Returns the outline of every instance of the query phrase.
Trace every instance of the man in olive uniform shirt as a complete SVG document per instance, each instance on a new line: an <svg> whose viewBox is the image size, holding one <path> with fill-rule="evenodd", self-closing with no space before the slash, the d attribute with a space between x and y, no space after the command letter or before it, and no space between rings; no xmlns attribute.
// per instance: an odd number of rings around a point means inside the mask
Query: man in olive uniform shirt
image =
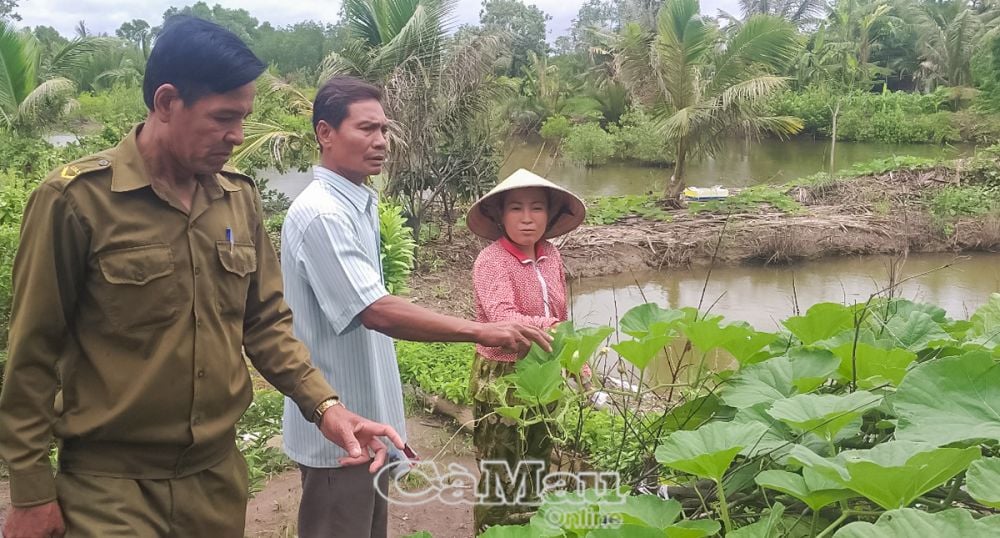
<svg viewBox="0 0 1000 538"><path fill-rule="evenodd" d="M242 351L267 380L294 401L304 416L315 421L328 439L350 450L345 462L380 467L386 448L376 437L384 435L403 448L394 430L348 412L292 334L291 316L283 298L278 262L263 226L260 196L251 179L225 167L234 147L243 142L242 121L251 111L255 93L254 82L265 67L234 34L204 20L181 18L167 22L148 61L143 90L150 115L116 147L55 170L32 195L24 216L21 242L14 266L14 299L6 380L0 400L0 454L9 465L12 509L4 528L4 536L140 536L243 537L247 491L247 468L235 445L235 425L254 395ZM48 450L54 436L60 445L57 477L52 475Z"/></svg>

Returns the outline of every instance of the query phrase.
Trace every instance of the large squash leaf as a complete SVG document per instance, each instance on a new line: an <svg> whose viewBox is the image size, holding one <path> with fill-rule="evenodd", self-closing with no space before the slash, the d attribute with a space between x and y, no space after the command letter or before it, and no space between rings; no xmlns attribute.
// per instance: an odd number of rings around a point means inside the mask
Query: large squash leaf
<svg viewBox="0 0 1000 538"><path fill-rule="evenodd" d="M720 481L734 459L744 449L757 443L767 431L767 427L758 423L748 423L740 424L729 422L717 422L708 424L694 431L679 431L672 434L656 449L655 456L657 461L671 468L704 478Z"/></svg>
<svg viewBox="0 0 1000 538"><path fill-rule="evenodd" d="M811 469L846 488L853 490L887 510L905 507L921 495L944 484L950 479L967 468L970 463L981 457L979 447L959 448L936 448L931 445L906 441L891 441L866 450L855 450L842 452L834 458L823 458L803 446L796 446L791 449L791 460Z"/></svg>
<svg viewBox="0 0 1000 538"><path fill-rule="evenodd" d="M931 443L938 446L981 439L1000 440L1000 367L986 351L975 351L959 356L936 359L916 367L904 378L891 402L899 421L895 435L897 439Z"/></svg>
<svg viewBox="0 0 1000 538"><path fill-rule="evenodd" d="M931 513L909 508L904 508L883 513L874 524L865 522L854 522L843 527L834 534L834 538L929 538L933 537L948 538L994 538L1000 535L1000 518L994 516L977 520L967 510L955 508L935 513Z"/></svg>
<svg viewBox="0 0 1000 538"><path fill-rule="evenodd" d="M994 508L1000 508L1000 458L989 458L976 461L971 464L966 475L966 485L968 492L973 498L987 506Z"/></svg>

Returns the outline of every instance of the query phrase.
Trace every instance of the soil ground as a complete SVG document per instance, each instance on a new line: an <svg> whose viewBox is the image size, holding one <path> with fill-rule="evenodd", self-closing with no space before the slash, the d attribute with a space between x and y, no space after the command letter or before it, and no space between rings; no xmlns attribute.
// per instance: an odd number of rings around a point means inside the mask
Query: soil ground
<svg viewBox="0 0 1000 538"><path fill-rule="evenodd" d="M298 471L293 469L277 475L268 482L267 486L250 501L247 513L246 536L253 538L295 538L296 517L301 490ZM389 538L400 538L422 531L427 531L435 538L466 538L474 536L471 504L446 504L437 500L417 506L390 505L389 526ZM426 461L442 452L435 461L445 468L451 463L457 463L468 469L475 469L476 465L470 437L465 434L454 435L458 427L454 423L434 415L418 414L407 419L408 442Z"/></svg>

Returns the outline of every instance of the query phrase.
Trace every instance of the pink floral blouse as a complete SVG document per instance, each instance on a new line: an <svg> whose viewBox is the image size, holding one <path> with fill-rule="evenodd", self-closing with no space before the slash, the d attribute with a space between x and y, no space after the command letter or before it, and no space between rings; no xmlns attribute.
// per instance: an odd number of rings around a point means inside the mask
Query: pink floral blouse
<svg viewBox="0 0 1000 538"><path fill-rule="evenodd" d="M567 306L566 287L562 259L554 245L544 240L536 244L536 260L527 257L505 237L492 243L480 252L473 269L473 283L475 298L476 320L480 322L514 321L544 329L548 328L567 319ZM518 359L514 354L505 353L499 348L490 348L477 345L477 352L484 357L496 361L511 362Z"/></svg>

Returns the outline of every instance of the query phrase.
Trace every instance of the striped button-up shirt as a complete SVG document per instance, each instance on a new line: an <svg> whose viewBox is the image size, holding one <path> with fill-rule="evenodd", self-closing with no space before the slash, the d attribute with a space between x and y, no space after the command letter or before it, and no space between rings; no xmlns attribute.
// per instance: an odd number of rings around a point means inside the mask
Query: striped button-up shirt
<svg viewBox="0 0 1000 538"><path fill-rule="evenodd" d="M376 194L367 187L357 185L325 168L316 166L314 179L296 199L287 213L282 230L281 255L286 300L293 312L294 332L310 349L314 363L336 389L347 408L369 419L390 425L405 438L405 422L400 378L392 338L361 325L360 312L387 294L381 272L379 229ZM286 400L283 422L284 449L292 460L310 467L325 468L338 467L337 460L346 455L343 450L325 440L316 425L305 420L294 404Z"/></svg>

